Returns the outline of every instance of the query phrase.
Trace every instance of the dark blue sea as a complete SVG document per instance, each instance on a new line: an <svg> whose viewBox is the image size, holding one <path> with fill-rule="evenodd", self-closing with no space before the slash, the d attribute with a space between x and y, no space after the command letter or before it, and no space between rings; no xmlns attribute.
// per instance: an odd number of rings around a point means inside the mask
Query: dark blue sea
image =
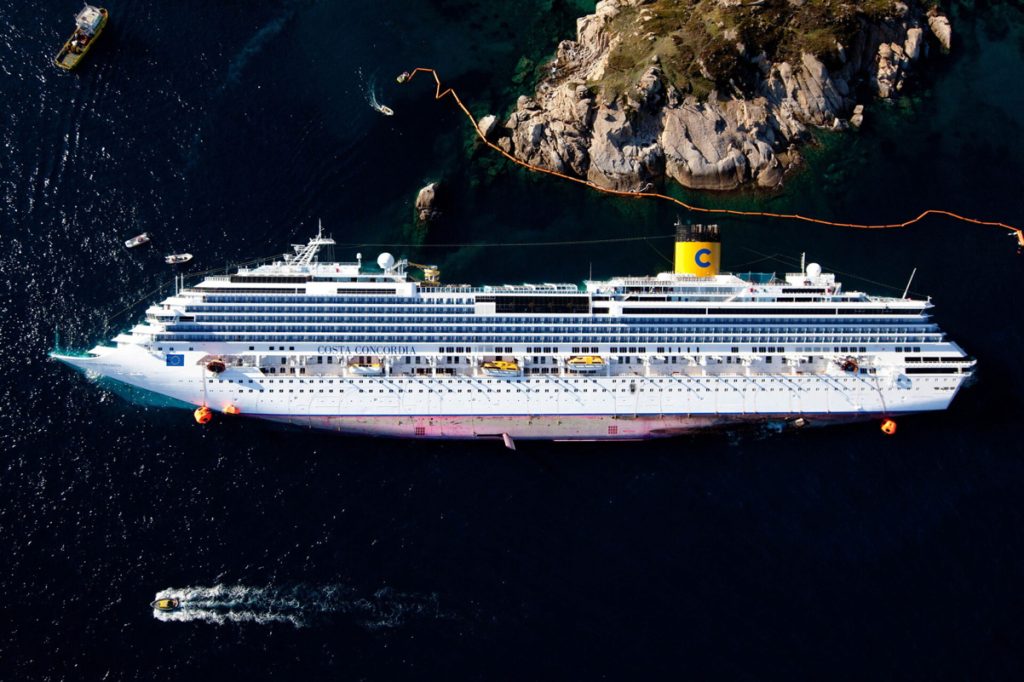
<svg viewBox="0 0 1024 682"><path fill-rule="evenodd" d="M46 358L53 346L85 350L130 326L173 277L160 254L190 250L194 272L284 251L314 233L319 219L340 244L338 256L377 255L379 243L413 244L388 250L441 266L448 282L562 281L664 270L675 207L608 197L509 167L475 144L468 124L449 102L435 103L426 77L398 87L393 76L415 66L434 66L477 113L507 113L544 58L594 4L579 0L315 2L108 1L112 22L79 72L62 74L49 61L70 31L76 2L0 2L0 680L413 679L1021 679L1024 656L1024 305L1024 259L1003 231L935 218L898 232L866 232L768 221L722 220L726 267L781 272L793 269L803 251L854 287L881 294L901 291L914 267L913 293L933 297L940 325L979 361L978 380L944 413L901 419L896 437L884 437L875 423L781 434L756 431L627 444L569 444L427 443L353 438L224 418L200 428L186 411L131 401ZM1020 2L952 2L955 50L930 61L898 102L871 105L861 132L820 136L803 170L777 194L686 195L700 203L790 211L863 222L902 220L932 206L1024 225L1024 8ZM416 189L435 179L444 182L444 215L425 235L413 225ZM175 620L157 620L147 604L160 592L190 595L198 605ZM483 244L625 238L651 236L642 242L505 249ZM123 240L146 230L153 247L126 251ZM370 108L372 96L397 111L390 119Z"/></svg>

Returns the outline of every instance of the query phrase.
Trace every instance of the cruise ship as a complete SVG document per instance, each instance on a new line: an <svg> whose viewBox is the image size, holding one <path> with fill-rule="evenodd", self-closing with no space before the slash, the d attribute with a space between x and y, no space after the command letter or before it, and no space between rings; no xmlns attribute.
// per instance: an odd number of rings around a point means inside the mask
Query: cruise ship
<svg viewBox="0 0 1024 682"><path fill-rule="evenodd" d="M333 260L334 241L321 233L279 259L177 287L175 294L149 307L142 322L86 354L53 353L53 357L94 377L103 377L169 398L194 410L196 419L251 417L354 434L431 439L501 438L512 448L516 439L583 440L645 439L752 423L791 427L878 418L890 434L899 414L945 410L972 373L976 362L935 325L929 300L875 296L846 288L814 262L780 278L772 273L720 274L720 235L717 225L677 225L674 270L651 276L623 277L573 284L441 285L438 268L421 266L425 279L411 277L415 265L382 253L374 265Z"/></svg>

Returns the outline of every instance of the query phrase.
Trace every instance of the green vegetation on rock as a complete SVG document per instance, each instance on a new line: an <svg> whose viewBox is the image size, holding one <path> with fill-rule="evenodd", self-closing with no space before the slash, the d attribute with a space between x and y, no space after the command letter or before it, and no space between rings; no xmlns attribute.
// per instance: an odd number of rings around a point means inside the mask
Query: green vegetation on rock
<svg viewBox="0 0 1024 682"><path fill-rule="evenodd" d="M607 68L599 83L606 97L613 98L627 91L656 58L669 82L682 91L704 98L714 90L747 94L756 82L762 57L769 63L798 59L802 52L813 54L827 64L839 62L841 48L850 45L865 22L883 19L897 13L898 0L866 0L859 2L831 0L748 0L739 3L728 0L654 0L647 3L622 7L611 23L612 34L622 37L611 51Z"/></svg>

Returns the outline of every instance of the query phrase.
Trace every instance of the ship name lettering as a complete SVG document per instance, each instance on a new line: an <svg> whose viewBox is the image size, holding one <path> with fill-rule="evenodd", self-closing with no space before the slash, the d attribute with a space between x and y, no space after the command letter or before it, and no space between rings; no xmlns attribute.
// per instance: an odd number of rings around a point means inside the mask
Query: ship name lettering
<svg viewBox="0 0 1024 682"><path fill-rule="evenodd" d="M353 346L345 345L321 345L317 347L317 354L342 355L366 355L387 356L416 355L415 347L404 345L357 345Z"/></svg>

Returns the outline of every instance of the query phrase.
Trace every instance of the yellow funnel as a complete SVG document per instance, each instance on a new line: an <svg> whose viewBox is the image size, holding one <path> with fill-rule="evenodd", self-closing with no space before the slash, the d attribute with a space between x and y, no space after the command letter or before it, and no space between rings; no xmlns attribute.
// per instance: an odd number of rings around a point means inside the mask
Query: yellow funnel
<svg viewBox="0 0 1024 682"><path fill-rule="evenodd" d="M721 247L718 229L717 225L704 226L700 225L687 226L677 225L677 234L675 246L675 273L703 277L708 277L718 275L720 269Z"/></svg>

